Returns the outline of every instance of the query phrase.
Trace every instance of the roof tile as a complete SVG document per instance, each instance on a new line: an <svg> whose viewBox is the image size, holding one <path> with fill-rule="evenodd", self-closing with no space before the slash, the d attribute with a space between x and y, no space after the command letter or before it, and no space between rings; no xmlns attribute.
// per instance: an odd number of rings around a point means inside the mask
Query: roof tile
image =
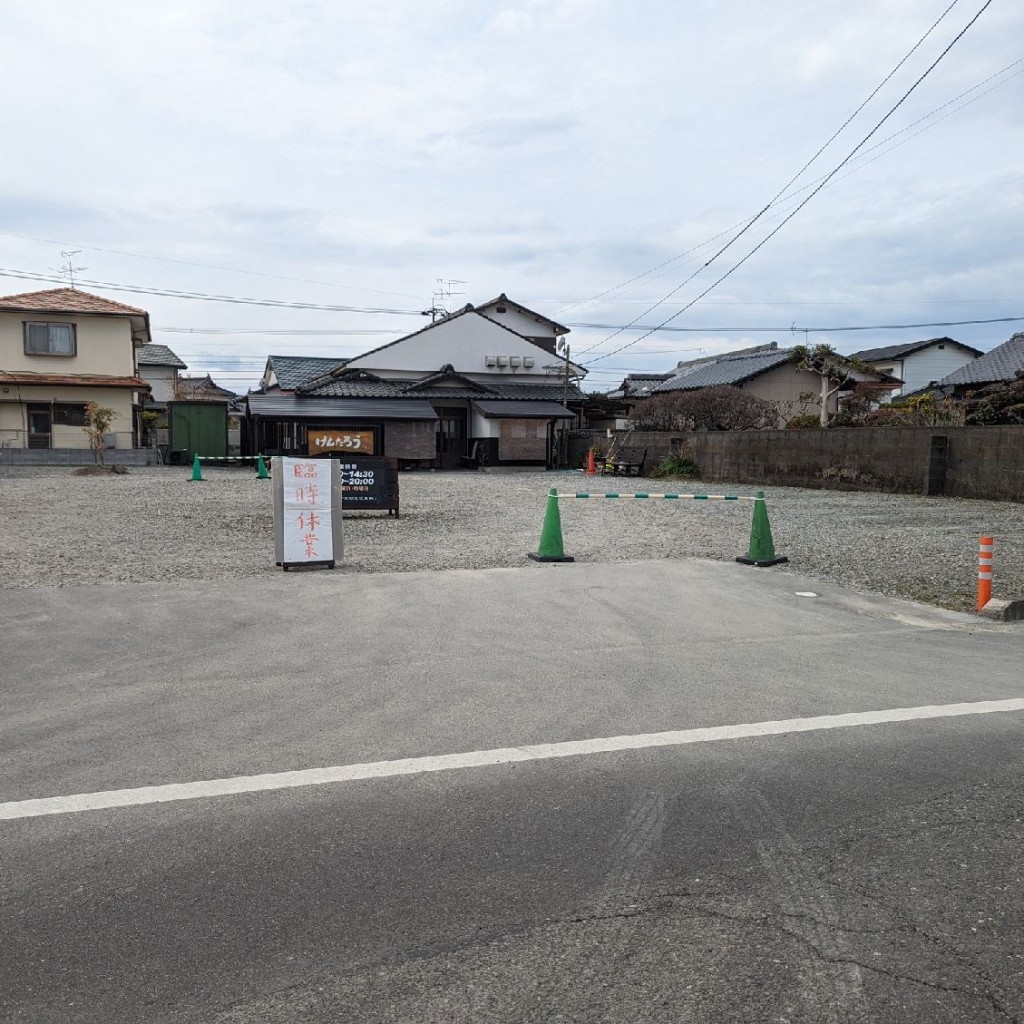
<svg viewBox="0 0 1024 1024"><path fill-rule="evenodd" d="M1007 341L938 381L936 387L976 384L982 384L1014 379L1017 372L1024 372L1024 333L1018 331Z"/></svg>
<svg viewBox="0 0 1024 1024"><path fill-rule="evenodd" d="M59 288L5 296L0 296L0 310L14 311L65 313L94 313L118 315L148 316L147 312L142 309L130 306L96 295L71 288Z"/></svg>

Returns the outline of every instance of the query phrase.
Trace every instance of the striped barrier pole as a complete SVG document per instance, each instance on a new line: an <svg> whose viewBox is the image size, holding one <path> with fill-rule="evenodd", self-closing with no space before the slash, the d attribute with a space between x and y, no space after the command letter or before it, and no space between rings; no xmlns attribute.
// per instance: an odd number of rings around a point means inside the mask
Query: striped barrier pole
<svg viewBox="0 0 1024 1024"><path fill-rule="evenodd" d="M252 461L265 458L261 453L260 455L238 456L206 456L196 455L202 462L233 462Z"/></svg>
<svg viewBox="0 0 1024 1024"><path fill-rule="evenodd" d="M594 493L588 492L561 492L551 487L548 496L538 552L527 555L533 560L557 562L573 561L572 556L565 556L558 500L621 499L645 500L656 499L675 501L750 501L754 503L749 547L747 554L736 558L739 563L761 567L765 567L788 562L788 557L776 555L763 490L758 490L755 495L730 495L681 493L619 492Z"/></svg>
<svg viewBox="0 0 1024 1024"><path fill-rule="evenodd" d="M760 500L755 496L720 495L679 493L654 493L640 492L626 493L610 492L606 493L572 492L560 493L555 491L555 496L559 499L639 499L693 500L754 501Z"/></svg>
<svg viewBox="0 0 1024 1024"><path fill-rule="evenodd" d="M977 603L977 611L981 612L991 599L992 592L993 564L994 538L990 536L982 536L979 541L979 557Z"/></svg>
<svg viewBox="0 0 1024 1024"><path fill-rule="evenodd" d="M237 463L250 462L256 462L257 479L270 479L264 455L260 454L245 456L203 456L196 453L193 460L191 481L203 481L200 465L201 462Z"/></svg>

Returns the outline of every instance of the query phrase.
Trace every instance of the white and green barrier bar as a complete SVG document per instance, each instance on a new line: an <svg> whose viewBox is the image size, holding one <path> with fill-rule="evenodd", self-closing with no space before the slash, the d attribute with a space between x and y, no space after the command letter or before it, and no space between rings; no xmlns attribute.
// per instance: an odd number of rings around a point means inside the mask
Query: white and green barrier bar
<svg viewBox="0 0 1024 1024"><path fill-rule="evenodd" d="M759 500L756 496L736 495L693 494L689 493L648 493L644 492L624 493L611 492L607 493L594 493L584 492L562 493L556 492L555 497L559 499L642 499L689 500L755 501Z"/></svg>
<svg viewBox="0 0 1024 1024"><path fill-rule="evenodd" d="M541 562L573 562L574 558L565 554L562 535L559 500L614 499L658 499L680 501L750 501L754 502L749 549L746 555L738 557L736 561L746 564L764 567L788 561L787 557L776 555L768 518L764 492L760 490L754 495L719 495L696 493L655 493L643 492L621 493L560 492L555 488L550 488L548 495L538 552L528 554L531 559Z"/></svg>

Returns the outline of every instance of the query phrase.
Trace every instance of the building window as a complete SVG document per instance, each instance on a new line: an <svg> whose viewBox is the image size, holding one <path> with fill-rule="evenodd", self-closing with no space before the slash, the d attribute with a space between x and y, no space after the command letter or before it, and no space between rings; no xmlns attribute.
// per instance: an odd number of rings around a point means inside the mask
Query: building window
<svg viewBox="0 0 1024 1024"><path fill-rule="evenodd" d="M53 404L52 424L80 427L85 427L86 408L84 404L57 403Z"/></svg>
<svg viewBox="0 0 1024 1024"><path fill-rule="evenodd" d="M76 356L76 336L74 324L62 323L26 322L24 326L25 332L24 341L25 353L29 355Z"/></svg>

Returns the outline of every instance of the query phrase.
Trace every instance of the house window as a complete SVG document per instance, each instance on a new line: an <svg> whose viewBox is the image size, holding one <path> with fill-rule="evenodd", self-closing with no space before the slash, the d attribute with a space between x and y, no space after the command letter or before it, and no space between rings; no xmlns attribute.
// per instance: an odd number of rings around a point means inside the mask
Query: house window
<svg viewBox="0 0 1024 1024"><path fill-rule="evenodd" d="M76 356L76 340L75 325L66 323L26 322L24 326L24 347L26 355Z"/></svg>
<svg viewBox="0 0 1024 1024"><path fill-rule="evenodd" d="M86 409L85 404L55 403L52 408L52 424L81 427L85 426Z"/></svg>

